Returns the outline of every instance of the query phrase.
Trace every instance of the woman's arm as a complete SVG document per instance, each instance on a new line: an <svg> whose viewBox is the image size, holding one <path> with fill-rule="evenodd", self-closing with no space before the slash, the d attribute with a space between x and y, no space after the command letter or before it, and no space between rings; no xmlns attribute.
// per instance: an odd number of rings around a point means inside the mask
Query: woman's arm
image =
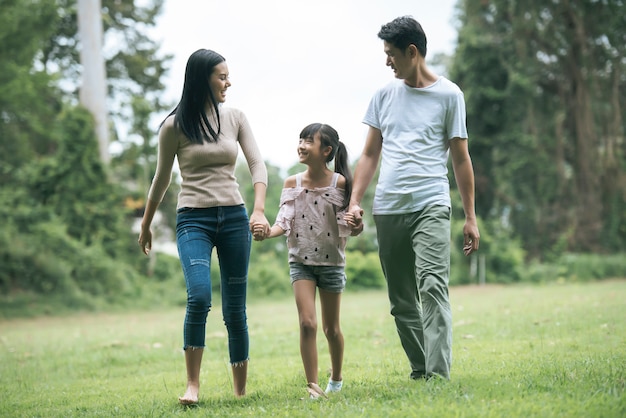
<svg viewBox="0 0 626 418"><path fill-rule="evenodd" d="M253 212L250 216L250 229L253 234L255 240L261 240L267 236L270 232L270 225L265 215L264 211L266 195L266 185L260 182L254 183L254 192L255 196Z"/></svg>
<svg viewBox="0 0 626 418"><path fill-rule="evenodd" d="M177 132L174 126L174 116L170 116L165 121L159 132L158 154L156 171L148 195L141 225L141 229L138 241L139 246L144 254L148 255L152 246L152 241L151 224L161 201L171 181L171 173L178 146L177 137Z"/></svg>

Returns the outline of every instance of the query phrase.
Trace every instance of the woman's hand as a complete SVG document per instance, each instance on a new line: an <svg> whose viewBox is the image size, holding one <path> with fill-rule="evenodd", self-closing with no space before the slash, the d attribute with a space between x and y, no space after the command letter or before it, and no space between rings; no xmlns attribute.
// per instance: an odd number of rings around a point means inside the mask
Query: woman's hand
<svg viewBox="0 0 626 418"><path fill-rule="evenodd" d="M250 217L250 230L253 235L255 241L259 241L263 240L269 235L270 231L270 225L268 221L263 212L259 211L254 211Z"/></svg>
<svg viewBox="0 0 626 418"><path fill-rule="evenodd" d="M256 223L251 226L251 231L253 235L255 241L262 241L268 237L269 233L266 229L265 225L261 223Z"/></svg>
<svg viewBox="0 0 626 418"><path fill-rule="evenodd" d="M150 229L149 228L145 229L142 228L142 229L139 236L138 243L142 251L145 255L148 255L151 249L152 245L152 234Z"/></svg>

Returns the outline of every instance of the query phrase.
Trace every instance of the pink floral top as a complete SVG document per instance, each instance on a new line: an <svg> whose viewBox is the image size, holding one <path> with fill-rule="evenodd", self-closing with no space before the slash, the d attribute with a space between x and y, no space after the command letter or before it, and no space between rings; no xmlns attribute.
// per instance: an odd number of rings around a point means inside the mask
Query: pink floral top
<svg viewBox="0 0 626 418"><path fill-rule="evenodd" d="M306 189L302 187L302 172L296 175L296 187L283 189L280 201L280 207L275 224L285 230L289 252L289 262L296 262L308 265L345 266L345 246L351 231L344 219L345 210L337 210L342 205L344 197L344 190L336 187L339 174L335 172L330 186L312 189Z"/></svg>

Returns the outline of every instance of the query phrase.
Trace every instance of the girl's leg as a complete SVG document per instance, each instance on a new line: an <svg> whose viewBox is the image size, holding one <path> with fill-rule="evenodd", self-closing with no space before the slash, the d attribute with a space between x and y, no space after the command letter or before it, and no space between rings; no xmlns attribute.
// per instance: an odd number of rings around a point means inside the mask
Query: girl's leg
<svg viewBox="0 0 626 418"><path fill-rule="evenodd" d="M340 313L341 293L328 292L320 289L320 299L323 328L328 344L332 367L331 376L331 380L337 382L342 381L342 368L344 348L344 340L340 325Z"/></svg>
<svg viewBox="0 0 626 418"><path fill-rule="evenodd" d="M317 324L315 304L316 290L316 282L311 280L301 279L293 282L293 288L299 317L300 331L300 350L306 377L308 383L318 383L318 359L316 341Z"/></svg>
<svg viewBox="0 0 626 418"><path fill-rule="evenodd" d="M185 351L185 358L187 373L187 388L185 394L179 398L179 403L186 405L198 403L198 399L200 380L199 381L201 364L203 353L203 348L188 347Z"/></svg>

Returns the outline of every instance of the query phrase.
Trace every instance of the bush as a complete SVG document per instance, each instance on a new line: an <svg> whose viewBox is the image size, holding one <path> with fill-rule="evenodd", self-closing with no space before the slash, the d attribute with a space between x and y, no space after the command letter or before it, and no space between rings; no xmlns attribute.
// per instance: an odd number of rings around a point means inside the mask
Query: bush
<svg viewBox="0 0 626 418"><path fill-rule="evenodd" d="M532 282L561 281L579 281L584 282L596 280L615 278L623 278L626 272L626 256L623 254L603 255L599 254L580 254L566 253L561 256L552 263L532 263L526 271L524 279Z"/></svg>
<svg viewBox="0 0 626 418"><path fill-rule="evenodd" d="M523 280L526 254L521 245L520 241L512 236L512 231L496 221L484 222L479 218L478 222L479 230L481 235L479 251L466 258L462 251L463 243L463 229L464 219L453 219L452 223L451 262L450 285L457 285L479 283L479 275L484 274L485 283L506 283L519 282ZM480 270L484 267L484 271Z"/></svg>
<svg viewBox="0 0 626 418"><path fill-rule="evenodd" d="M60 255L66 248L69 253L74 254L79 250L64 233L62 226L50 223L33 225L34 231L17 231L14 224L7 224L0 234L0 260L2 260L2 268L0 272L0 284L3 292L22 291L32 291L38 293L51 293L68 291L73 285L71 279L71 262Z"/></svg>
<svg viewBox="0 0 626 418"><path fill-rule="evenodd" d="M379 289L384 287L386 283L377 252L371 252L364 254L359 251L346 251L346 265L347 289Z"/></svg>
<svg viewBox="0 0 626 418"><path fill-rule="evenodd" d="M250 261L248 277L248 288L249 294L257 296L281 296L291 294L291 287L288 263L286 259L284 261L281 256L280 259L271 253L262 253Z"/></svg>

